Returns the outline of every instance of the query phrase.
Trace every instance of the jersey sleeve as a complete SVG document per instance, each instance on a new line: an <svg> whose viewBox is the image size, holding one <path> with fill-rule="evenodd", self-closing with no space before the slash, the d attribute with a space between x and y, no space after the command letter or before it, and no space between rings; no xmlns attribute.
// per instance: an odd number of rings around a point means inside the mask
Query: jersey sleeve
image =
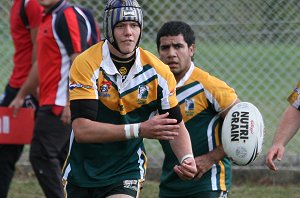
<svg viewBox="0 0 300 198"><path fill-rule="evenodd" d="M27 4L26 3L25 8L26 16L27 16L30 29L32 29L37 28L40 23L42 15L42 11L43 9L36 0L29 0Z"/></svg>
<svg viewBox="0 0 300 198"><path fill-rule="evenodd" d="M223 112L235 102L237 98L237 95L234 89L229 86L223 81L213 76L209 76L207 80L207 85L205 85L204 90L207 98L213 106L215 110L219 113Z"/></svg>
<svg viewBox="0 0 300 198"><path fill-rule="evenodd" d="M293 106L300 111L300 81L299 81L296 88L293 91L288 98L288 102Z"/></svg>
<svg viewBox="0 0 300 198"><path fill-rule="evenodd" d="M172 108L178 105L178 101L176 97L176 82L175 78L171 72L169 69L165 70L165 74L162 76L161 77L159 72L158 75L159 75L158 79L159 87L161 90L159 91L160 95L161 105L161 110L167 110Z"/></svg>
<svg viewBox="0 0 300 198"><path fill-rule="evenodd" d="M83 53L79 55L78 55L73 62L70 71L70 79L69 86L70 100L91 99L98 99L97 82L96 76L99 76L98 70L93 69L92 65L91 64L86 58L87 54Z"/></svg>
<svg viewBox="0 0 300 198"><path fill-rule="evenodd" d="M69 56L70 56L75 53L79 53L83 51L87 48L87 36L88 32L86 24L84 17L80 14L76 8L71 6L64 10L64 11L57 20L58 20L56 25L57 25L56 29L59 37L64 45Z"/></svg>

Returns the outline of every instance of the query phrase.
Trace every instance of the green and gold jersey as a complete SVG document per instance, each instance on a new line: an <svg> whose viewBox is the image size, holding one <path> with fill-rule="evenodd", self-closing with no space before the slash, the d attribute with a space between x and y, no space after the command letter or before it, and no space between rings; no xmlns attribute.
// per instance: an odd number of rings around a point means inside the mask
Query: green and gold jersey
<svg viewBox="0 0 300 198"><path fill-rule="evenodd" d="M175 92L176 86L176 81L168 66L164 64L152 54L140 48L136 49L136 60L129 72L126 79L122 81L122 76L117 70L110 57L107 41L96 44L91 47L76 58L71 66L70 75L70 100L95 99L99 100L97 121L105 123L118 124L124 124L137 123L145 121L159 110L166 110L175 107L178 103ZM72 133L70 151L64 171L64 178L73 184L83 187L95 187L106 186L123 180L132 179L144 179L146 170L147 160L142 138L138 138L129 140L109 143L87 144L76 143Z"/></svg>
<svg viewBox="0 0 300 198"><path fill-rule="evenodd" d="M289 103L293 106L300 111L300 81L299 81L296 88L293 91L288 98Z"/></svg>
<svg viewBox="0 0 300 198"><path fill-rule="evenodd" d="M221 144L221 135L222 119L219 114L235 102L237 98L235 91L224 82L214 77L192 64L190 68L183 78L177 85L176 95L181 109L182 116L191 138L193 152L195 157L205 154L213 150L219 145ZM225 191L229 190L231 177L231 163L227 157L212 166L213 167L202 176L200 180L182 181L173 170L174 165L178 164L178 160L172 151L169 142L165 141L160 141L165 154L161 179L160 190L160 196L163 197L192 197L191 196L204 191L220 190Z"/></svg>

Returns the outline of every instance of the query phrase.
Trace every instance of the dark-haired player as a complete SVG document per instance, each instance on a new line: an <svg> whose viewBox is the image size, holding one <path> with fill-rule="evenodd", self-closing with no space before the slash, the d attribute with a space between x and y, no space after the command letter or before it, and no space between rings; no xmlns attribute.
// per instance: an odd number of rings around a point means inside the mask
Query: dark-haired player
<svg viewBox="0 0 300 198"><path fill-rule="evenodd" d="M163 62L169 66L177 81L176 95L178 100L183 119L191 138L193 153L198 170L194 180L186 181L182 181L178 175L173 172L173 167L176 162L176 158L170 148L169 142L165 141L160 141L165 155L162 171L159 196L163 198L168 197L210 198L227 197L231 182L231 162L226 156L221 143L221 128L223 119L231 107L239 101L234 90L223 81L209 74L200 67L196 67L192 61L195 51L195 38L194 31L187 23L179 21L171 21L164 24L157 33L157 47L160 58Z"/></svg>

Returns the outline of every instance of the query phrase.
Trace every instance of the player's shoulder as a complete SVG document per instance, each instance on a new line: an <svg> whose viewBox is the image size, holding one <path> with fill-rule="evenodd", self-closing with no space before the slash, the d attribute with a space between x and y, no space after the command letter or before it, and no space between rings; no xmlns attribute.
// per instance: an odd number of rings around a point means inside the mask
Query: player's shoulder
<svg viewBox="0 0 300 198"><path fill-rule="evenodd" d="M95 68L99 67L102 59L102 51L103 41L102 41L93 45L78 55L75 59L72 66L75 65L75 67L86 67L86 65L88 65Z"/></svg>
<svg viewBox="0 0 300 198"><path fill-rule="evenodd" d="M146 66L153 68L158 74L164 75L166 72L167 74L171 73L169 66L163 63L157 56L150 52L141 48L139 48L140 52L141 65Z"/></svg>
<svg viewBox="0 0 300 198"><path fill-rule="evenodd" d="M204 88L209 90L210 89L218 89L221 87L226 87L230 88L227 84L226 82L219 78L215 76L204 70L200 67L195 66L195 68L191 75L191 80L199 82Z"/></svg>
<svg viewBox="0 0 300 198"><path fill-rule="evenodd" d="M139 47L141 61L143 65L146 64L150 64L150 65L155 67L156 66L161 66L165 67L166 65L155 55L149 51L144 49L140 47L140 49Z"/></svg>

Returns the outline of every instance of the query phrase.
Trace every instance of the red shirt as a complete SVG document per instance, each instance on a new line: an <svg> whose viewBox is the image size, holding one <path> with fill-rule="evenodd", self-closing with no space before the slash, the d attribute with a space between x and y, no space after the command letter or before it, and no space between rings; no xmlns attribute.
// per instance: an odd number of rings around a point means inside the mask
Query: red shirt
<svg viewBox="0 0 300 198"><path fill-rule="evenodd" d="M66 1L61 0L49 11L43 14L37 37L37 57L38 65L39 87L39 102L40 106L47 105L66 106L68 99L68 78L71 61L70 56L75 53L79 53L87 48L87 27L84 19L74 7L69 7L61 11Z"/></svg>
<svg viewBox="0 0 300 198"><path fill-rule="evenodd" d="M32 65L32 55L33 43L31 37L30 29L36 28L39 24L41 19L42 13L42 7L38 4L36 0L29 0L25 1L25 11L29 25L29 29L27 29L21 18L20 12L23 0L14 0L10 12L10 29L15 51L13 58L14 67L11 75L9 81L9 85L14 88L20 88L26 79L28 75Z"/></svg>

